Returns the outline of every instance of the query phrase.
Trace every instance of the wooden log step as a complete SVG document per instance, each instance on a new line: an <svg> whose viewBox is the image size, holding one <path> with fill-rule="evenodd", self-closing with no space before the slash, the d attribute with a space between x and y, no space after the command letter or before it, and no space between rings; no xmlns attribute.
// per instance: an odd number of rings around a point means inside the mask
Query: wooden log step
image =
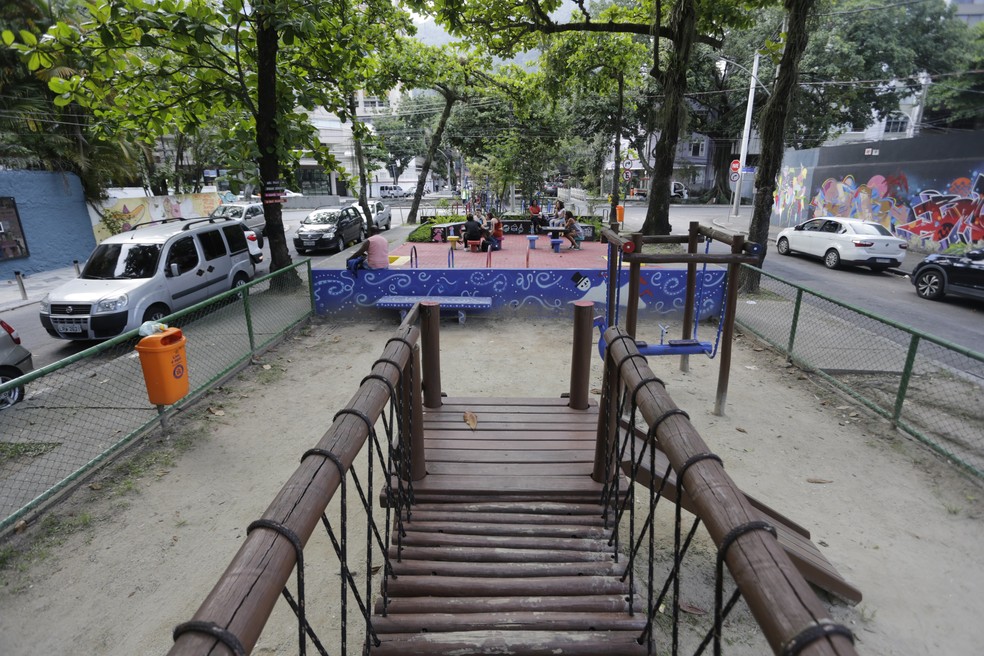
<svg viewBox="0 0 984 656"><path fill-rule="evenodd" d="M428 454L434 449L477 450L505 454L511 452L536 451L560 451L565 453L587 451L593 452L594 439L571 439L569 433L559 433L552 435L546 432L535 436L523 433L501 436L495 436L490 433L478 438L468 430L468 436L456 435L462 431L431 431L425 438L425 449Z"/></svg>
<svg viewBox="0 0 984 656"><path fill-rule="evenodd" d="M481 477L446 475L429 475L413 484L414 494L419 495L427 493L458 494L490 493L494 494L527 493L532 497L538 496L592 494L599 499L603 486L587 476L554 476L543 478L536 478L513 476L489 476Z"/></svg>
<svg viewBox="0 0 984 656"><path fill-rule="evenodd" d="M458 494L435 492L425 490L415 494L416 501L426 503L465 504L487 501L493 498L512 501L535 503L546 501L552 501L568 503L598 503L601 494L588 492L534 495L528 492L517 491L496 495L487 491ZM380 494L380 504L385 506L385 495ZM624 496L624 484L622 490Z"/></svg>
<svg viewBox="0 0 984 656"><path fill-rule="evenodd" d="M554 449L548 450L514 449L510 450L489 449L487 444L485 450L474 448L467 449L459 448L427 448L426 455L428 467L434 462L468 463L568 463L572 462L585 463L593 463L594 453L592 449L584 448L567 451Z"/></svg>
<svg viewBox="0 0 984 656"><path fill-rule="evenodd" d="M414 527L419 522L471 522L480 518L481 522L490 524L531 525L543 526L550 525L575 525L604 527L604 520L600 515L600 510L596 509L593 514L547 514L496 512L486 512L478 510L472 510L461 512L454 510L452 505L448 510L429 510L416 506L412 512L412 520ZM440 506L445 509L450 506ZM406 521L406 512L403 517Z"/></svg>
<svg viewBox="0 0 984 656"><path fill-rule="evenodd" d="M594 444L596 440L596 432L594 428L581 427L581 430L569 429L560 429L551 424L543 424L542 429L526 430L513 429L491 430L480 425L474 432L467 425L447 424L429 425L425 424L425 439L432 439L472 441L482 441L487 447L500 448L505 442L507 447L509 442L522 442L534 440L548 441L555 440L574 442L584 442ZM581 445L583 449L588 445Z"/></svg>
<svg viewBox="0 0 984 656"><path fill-rule="evenodd" d="M593 414L597 416L597 407L593 407L583 410L574 409L566 405L508 405L508 412L521 415L530 414L550 414L559 416L566 415L578 415ZM425 416L441 414L457 414L459 418L466 411L477 412L489 412L502 409L501 407L467 403L446 403L437 409L424 408Z"/></svg>
<svg viewBox="0 0 984 656"><path fill-rule="evenodd" d="M404 523L405 530L414 533L432 533L454 535L501 536L584 539L607 539L611 531L600 526L593 526L562 524L554 524L542 525L517 523L513 524L466 521L425 521L416 516L413 521Z"/></svg>
<svg viewBox="0 0 984 656"><path fill-rule="evenodd" d="M577 411L573 413L545 413L539 412L515 413L510 409L505 411L482 411L474 412L478 421L478 428L489 423L514 424L573 424L583 429L597 422L597 413L593 412ZM425 428L428 423L437 424L465 424L464 417L464 412L426 412L424 416Z"/></svg>
<svg viewBox="0 0 984 656"><path fill-rule="evenodd" d="M577 431L588 432L591 422L587 416L583 421L570 420L566 421L553 420L540 422L534 420L532 416L528 416L522 421L505 421L500 418L492 419L479 417L476 431L498 432L505 431ZM424 419L423 426L425 432L435 430L456 429L459 425L469 432L473 433L469 426L461 419L454 421L437 421Z"/></svg>
<svg viewBox="0 0 984 656"><path fill-rule="evenodd" d="M610 561L561 562L551 563L523 562L500 563L437 561L404 559L403 561L390 561L395 575L480 577L485 578L508 578L562 576L621 576L625 570L626 564Z"/></svg>
<svg viewBox="0 0 984 656"><path fill-rule="evenodd" d="M543 631L636 631L639 636L646 624L645 612L633 616L623 613L581 613L538 611L527 612L442 613L389 614L385 617L376 617L371 621L374 629L381 639L383 634L402 633L434 633L460 631L497 630L520 631L536 630Z"/></svg>
<svg viewBox="0 0 984 656"><path fill-rule="evenodd" d="M405 597L388 599L386 614L416 613L468 613L534 611L555 612L629 612L630 608L628 595L596 595L576 597L567 596L515 597L491 597L487 599L463 597L444 598L428 597ZM635 613L645 613L645 600L636 594L632 599ZM382 598L376 598L374 613L379 614L383 613Z"/></svg>
<svg viewBox="0 0 984 656"><path fill-rule="evenodd" d="M577 576L538 578L521 577L517 578L481 578L444 576L416 576L410 575L388 580L387 590L390 597L415 597L424 596L449 597L543 596L565 596L630 594L629 584L611 576Z"/></svg>
<svg viewBox="0 0 984 656"><path fill-rule="evenodd" d="M393 544L387 552L391 561L404 560L426 560L497 563L508 562L538 562L543 563L566 562L588 562L595 561L610 562L612 559L611 550L606 553L585 551L480 547L460 548L448 548L415 546L404 546L398 555L398 547L394 536Z"/></svg>
<svg viewBox="0 0 984 656"><path fill-rule="evenodd" d="M428 452L428 461L426 466L428 474L484 476L504 475L515 476L540 477L564 475L590 477L593 470L593 463L585 461L577 463L500 463L436 462L429 458Z"/></svg>
<svg viewBox="0 0 984 656"><path fill-rule="evenodd" d="M569 407L569 399L558 396L553 397L444 397L441 408L447 405L487 406L512 408L525 406L542 407ZM596 407L597 401L589 398L589 405Z"/></svg>
<svg viewBox="0 0 984 656"><path fill-rule="evenodd" d="M592 538L545 537L506 535L484 535L414 532L412 525L405 525L408 534L402 538L402 545L407 546L498 548L531 549L541 549L555 551L599 551L612 550L607 545L607 540L596 537Z"/></svg>
<svg viewBox="0 0 984 656"><path fill-rule="evenodd" d="M387 634L380 645L372 648L371 653L377 656L412 656L506 654L514 656L638 656L647 652L645 644L638 644L638 632L610 632L604 631L586 632L506 631L472 631L464 632L409 634Z"/></svg>
<svg viewBox="0 0 984 656"><path fill-rule="evenodd" d="M487 514L518 514L572 516L579 515L586 515L600 517L603 509L599 506L597 502L584 504L560 503L547 501L533 502L488 500L483 502L454 504L435 504L419 503L414 506L414 512L427 512L431 511L440 512L473 512Z"/></svg>

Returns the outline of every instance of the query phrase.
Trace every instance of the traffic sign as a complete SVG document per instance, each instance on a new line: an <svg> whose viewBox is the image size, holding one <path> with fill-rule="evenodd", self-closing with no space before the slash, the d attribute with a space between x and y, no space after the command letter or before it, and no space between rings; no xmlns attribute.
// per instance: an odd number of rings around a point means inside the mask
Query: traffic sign
<svg viewBox="0 0 984 656"><path fill-rule="evenodd" d="M633 173L629 170L625 170L622 174L623 179L627 181L631 179Z"/></svg>
<svg viewBox="0 0 984 656"><path fill-rule="evenodd" d="M741 164L740 160L736 159L731 162L730 166L730 170L733 174L739 172L741 168Z"/></svg>
<svg viewBox="0 0 984 656"><path fill-rule="evenodd" d="M742 175L738 172L731 172L729 178L731 182L738 182L741 176Z"/></svg>
<svg viewBox="0 0 984 656"><path fill-rule="evenodd" d="M628 159L627 159L622 162L622 168L627 169L631 169L632 167L632 160Z"/></svg>

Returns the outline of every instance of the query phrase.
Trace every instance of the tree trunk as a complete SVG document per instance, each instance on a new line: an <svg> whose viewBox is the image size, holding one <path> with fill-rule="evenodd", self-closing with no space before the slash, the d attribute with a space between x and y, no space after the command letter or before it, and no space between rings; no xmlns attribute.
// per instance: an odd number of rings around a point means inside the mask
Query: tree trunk
<svg viewBox="0 0 984 656"><path fill-rule="evenodd" d="M442 93L445 103L438 125L433 135L420 172L407 222L414 225L417 221L417 214L428 174L435 154L440 143L454 103L457 99L455 95L448 93Z"/></svg>
<svg viewBox="0 0 984 656"><path fill-rule="evenodd" d="M642 233L649 235L669 235L671 228L669 220L670 189L676 150L686 111L687 73L696 35L696 15L695 0L678 0L672 16L673 43L674 47L669 56L664 81L663 126L654 151L654 167L649 194L650 201Z"/></svg>
<svg viewBox="0 0 984 656"><path fill-rule="evenodd" d="M276 91L277 77L278 36L275 19L273 3L265 0L257 4L258 21L256 31L257 55L257 95L256 140L259 151L259 166L261 181L261 200L268 184L280 181L280 169L278 153L279 132L277 118L278 107ZM266 203L264 199L265 236L270 246L271 256L271 272L289 266L292 262L287 246L282 217L282 209L280 203Z"/></svg>
<svg viewBox="0 0 984 656"><path fill-rule="evenodd" d="M362 146L360 137L356 136L356 129L358 122L356 115L357 106L354 94L349 94L349 106L352 117L354 150L356 159L359 177L359 194L358 201L366 219L365 231L367 235L371 233L371 229L374 224L373 215L368 203L367 196L366 173Z"/></svg>
<svg viewBox="0 0 984 656"><path fill-rule="evenodd" d="M759 131L762 145L755 185L755 197L753 203L753 213L749 228L749 240L767 247L776 180L782 162L784 147L784 133L793 95L796 91L799 63L810 37L805 25L816 0L784 0L787 15L786 44L781 58L773 91L763 110L759 125ZM747 291L758 291L760 275L754 274L745 277L743 288Z"/></svg>
<svg viewBox="0 0 984 656"><path fill-rule="evenodd" d="M714 179L713 191L715 199L720 198L726 201L731 198L731 190L729 186L729 173L730 162L737 157L734 152L734 141L723 135L710 135L713 151L712 162Z"/></svg>

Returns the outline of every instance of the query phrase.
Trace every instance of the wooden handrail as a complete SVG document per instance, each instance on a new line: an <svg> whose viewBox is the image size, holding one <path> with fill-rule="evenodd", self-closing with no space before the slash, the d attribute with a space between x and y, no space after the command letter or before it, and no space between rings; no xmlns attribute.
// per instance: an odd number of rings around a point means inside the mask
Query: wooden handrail
<svg viewBox="0 0 984 656"><path fill-rule="evenodd" d="M193 617L191 621L213 623L234 635L247 651L251 651L293 571L296 561L294 547L287 538L274 531L259 529L250 533L221 577ZM328 457L313 455L302 461L262 516L287 528L298 537L302 545L306 544L341 482L341 471ZM351 414L340 414L315 447L335 454L347 472L367 441L368 429L361 417ZM396 386L413 355L411 345L415 345L419 337L418 327L404 323L387 343L377 364L373 366L372 373L383 377ZM389 400L390 388L381 380L369 378L365 380L345 407L363 414L375 423ZM170 655L226 654L231 653L223 644L203 633L193 632L181 635L169 651Z"/></svg>
<svg viewBox="0 0 984 656"><path fill-rule="evenodd" d="M689 467L681 481L678 474L691 457L712 452L685 415L666 413L677 408L663 386L657 382L645 358L639 357L634 341L623 337L628 334L616 326L604 333L608 349L606 363L606 398L602 398L603 410L598 418L600 429L607 414L610 426L614 427L616 419L611 393L622 386L629 390L638 390L636 401L639 411L650 426L660 420L655 437L660 449L665 453L678 477L677 484L684 487L713 541L719 548L729 531L760 518L719 462L713 459L699 460ZM833 623L824 607L774 537L765 531L751 531L739 536L727 551L726 562L748 606L775 653L780 653L792 640L811 627ZM846 655L857 654L848 637L832 634L807 645L798 653L811 656ZM599 431L599 445L595 456L603 458L610 445L602 444L604 432ZM604 463L595 462L595 472L604 471ZM612 363L621 363L619 375ZM613 437L617 431L611 430L607 434Z"/></svg>

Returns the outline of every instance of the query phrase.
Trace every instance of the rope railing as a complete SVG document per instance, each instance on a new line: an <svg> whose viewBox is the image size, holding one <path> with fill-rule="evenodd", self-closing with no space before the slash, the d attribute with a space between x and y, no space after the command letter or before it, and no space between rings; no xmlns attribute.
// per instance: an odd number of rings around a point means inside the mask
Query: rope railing
<svg viewBox="0 0 984 656"><path fill-rule="evenodd" d="M410 518L414 479L423 476L421 394L419 307L414 307L387 344L347 406L338 412L321 440L301 456L301 463L260 518L249 525L245 542L191 620L176 626L171 654L247 654L253 649L280 596L285 598L297 621L298 654L306 654L309 643L318 653L327 655L326 643L343 656L349 651L349 600L354 600L353 617L363 616L363 630L355 653L380 643L371 623L374 598L383 615L388 602L387 580L394 576L389 557L394 540L398 559L405 533L403 522ZM322 565L305 562L305 547L320 523L339 562L340 610L337 626L314 627L305 596L306 570ZM381 504L375 485L380 478L376 468L382 468L386 481ZM374 594L373 572L382 568L378 597ZM349 515L361 507L365 526ZM425 330L436 329L425 316ZM294 571L297 575L291 592L289 582ZM382 557L382 564L374 567L375 558ZM354 465L358 458L363 476Z"/></svg>
<svg viewBox="0 0 984 656"><path fill-rule="evenodd" d="M686 412L676 407L659 378L655 377L629 334L615 326L605 332L607 348L599 418L599 437L593 477L603 483L602 502L606 510L606 526L612 529L609 543L617 555L619 526L628 523L624 578L635 581L637 566L646 569L646 610L648 622L639 639L654 654L654 622L665 601L669 600L672 622L670 644L659 646L659 653L680 654L680 589L684 560L698 528L703 524L717 548L713 622L693 653L701 654L712 644L715 656L721 654L723 622L742 596L775 654L843 655L855 653L851 631L833 622L817 597L777 541L775 528L764 522L724 470L721 458L713 453L693 427ZM657 580L654 561L656 508L674 479L677 486L673 533L673 558L663 582ZM685 528L681 507L685 494L696 514L689 528ZM725 603L724 564L737 586ZM636 484L620 491L619 474L623 469ZM662 451L669 463L664 471L657 472L657 451ZM636 488L645 483L649 503L636 498ZM646 429L636 428L639 414ZM648 476L641 473L648 462Z"/></svg>

